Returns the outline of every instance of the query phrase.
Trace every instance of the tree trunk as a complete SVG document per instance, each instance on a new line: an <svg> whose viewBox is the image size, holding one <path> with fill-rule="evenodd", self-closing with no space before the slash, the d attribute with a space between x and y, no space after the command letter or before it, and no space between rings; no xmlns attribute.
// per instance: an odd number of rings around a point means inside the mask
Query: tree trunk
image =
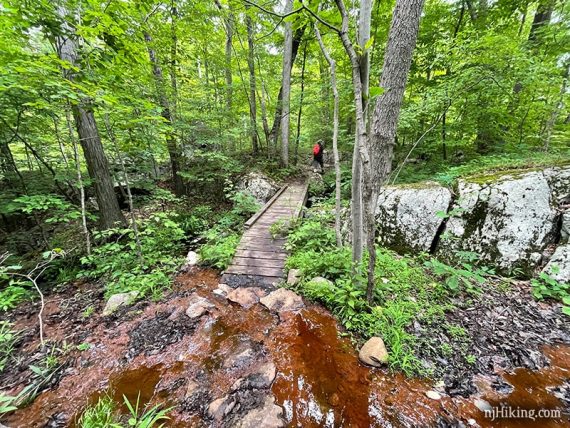
<svg viewBox="0 0 570 428"><path fill-rule="evenodd" d="M353 153L351 197L352 238L352 252L354 267L361 262L362 258L364 242L364 235L362 199L362 168L360 154L360 149L358 146L358 135L356 135ZM368 123L367 119L368 115L369 75L369 57L366 45L370 38L371 17L372 9L372 0L362 0L360 6L360 10L358 30L358 42L362 53L359 57L359 66L360 80L362 85L361 102L363 110L365 125L368 131Z"/></svg>
<svg viewBox="0 0 570 428"><path fill-rule="evenodd" d="M297 117L297 126L295 143L294 154L294 164L297 165L298 161L298 155L300 140L301 123L303 103L305 80L304 82L306 61L307 47L307 42L305 42L303 52L303 56L301 72L301 87L300 98L299 109Z"/></svg>
<svg viewBox="0 0 570 428"><path fill-rule="evenodd" d="M226 35L225 48L225 63L224 67L226 87L226 108L229 115L231 116L233 99L233 90L232 61L233 35L234 31L234 16L231 9L231 4L228 4L228 16L223 18ZM215 0L216 5L221 12L224 10L219 0Z"/></svg>
<svg viewBox="0 0 570 428"><path fill-rule="evenodd" d="M166 140L172 171L172 178L176 195L181 196L184 192L184 186L182 178L178 173L180 170L180 155L175 138L173 134L172 123L172 119L168 100L165 91L162 71L155 52L151 45L152 40L150 35L145 32L144 36L148 51L156 86L157 96L161 109L161 116L165 119L166 123L169 128L166 135Z"/></svg>
<svg viewBox="0 0 570 428"><path fill-rule="evenodd" d="M170 71L170 75L172 94L172 119L176 121L177 113L178 98L177 69L177 23L178 13L176 4L176 0L173 0L171 4L171 54Z"/></svg>
<svg viewBox="0 0 570 428"><path fill-rule="evenodd" d="M292 50L293 38L292 23L289 21L285 21L285 34L283 60L282 87L282 100L281 104L282 108L281 121L281 165L288 168L289 160L289 136L290 114L290 101L292 60ZM286 0L285 13L290 13L293 8L293 0Z"/></svg>
<svg viewBox="0 0 570 428"><path fill-rule="evenodd" d="M273 147L277 147L277 140L280 128L282 115L283 86L281 86L277 98L273 124L269 135L269 139ZM292 67L294 63L298 53L298 49L302 40L303 35L306 27L302 26L295 31L293 39L291 61L290 66Z"/></svg>
<svg viewBox="0 0 570 428"><path fill-rule="evenodd" d="M331 80L331 84L334 100L333 123L333 151L335 171L335 230L337 246L342 247L341 228L341 221L340 217L341 209L341 177L340 164L338 148L339 108L339 96L336 81L336 64L328 52L322 40L317 23L315 23L315 34L322 52L330 67Z"/></svg>
<svg viewBox="0 0 570 428"><path fill-rule="evenodd" d="M249 7L246 5L245 21L246 23L248 43L248 66L249 70L250 96L249 95L251 136L253 156L257 156L259 152L258 140L257 123L256 96L256 83L254 55L254 41L253 24L251 18L248 13Z"/></svg>
<svg viewBox="0 0 570 428"><path fill-rule="evenodd" d="M373 297L375 254L374 246L375 242L374 210L377 203L380 188L386 181L391 171L397 125L406 84L418 33L423 4L423 0L397 0L391 23L382 72L380 85L385 91L378 97L374 111L371 138L371 164L373 184L371 195L367 195L365 202L367 234L367 244L370 254L367 297L371 303Z"/></svg>
<svg viewBox="0 0 570 428"><path fill-rule="evenodd" d="M72 111L80 143L82 147L90 177L93 181L100 214L100 226L104 229L112 228L118 223L122 225L126 222L119 207L109 169L108 161L105 155L98 130L90 98L83 98L77 103L72 105ZM67 31L65 37L57 37L57 53L61 60L69 62L74 68L78 67L78 54L72 28L66 23L67 13L64 8L58 6L58 13L62 18ZM75 70L71 68L64 70L64 77L70 81L75 81Z"/></svg>

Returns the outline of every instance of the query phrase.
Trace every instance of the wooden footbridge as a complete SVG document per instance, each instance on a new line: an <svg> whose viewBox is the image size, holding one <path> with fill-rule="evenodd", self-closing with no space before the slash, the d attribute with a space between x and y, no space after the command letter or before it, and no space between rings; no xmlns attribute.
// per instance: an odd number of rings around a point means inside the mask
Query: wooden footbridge
<svg viewBox="0 0 570 428"><path fill-rule="evenodd" d="M298 218L306 201L308 190L308 183L293 183L284 186L264 205L262 209L247 221L245 225L246 230L243 235L231 264L226 270L221 281L233 287L242 286L249 286L272 287L284 277L284 265L287 254L284 245L286 240L282 238L273 238L269 227L278 222L287 222Z"/></svg>

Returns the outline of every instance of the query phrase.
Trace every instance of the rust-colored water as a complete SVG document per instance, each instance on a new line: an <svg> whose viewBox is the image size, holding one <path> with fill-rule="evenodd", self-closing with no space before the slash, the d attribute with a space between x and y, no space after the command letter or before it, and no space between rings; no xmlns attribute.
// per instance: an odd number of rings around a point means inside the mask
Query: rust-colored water
<svg viewBox="0 0 570 428"><path fill-rule="evenodd" d="M562 409L563 405L550 388L562 385L570 379L570 347L550 347L544 351L552 363L551 367L535 372L521 369L501 375L514 389L510 394L500 395L481 379L479 396L467 398L445 396L439 401L428 399L425 394L434 383L426 379L413 379L386 371L362 366L349 339L339 337L339 328L334 318L320 306L310 305L298 313L274 315L259 304L245 309L211 293L218 283L218 275L210 270L178 276L175 295L166 302L147 305L137 316L108 327L97 317L91 322L93 333L85 340L93 346L78 357L71 373L63 378L57 388L43 393L29 406L10 415L4 422L8 427L42 427L56 413L71 426L88 403L94 403L101 394L109 394L120 404L124 394L133 403L139 395L141 403L174 405L169 426L184 427L208 426L209 422L203 418L203 412L185 404L187 388L194 382L205 390L204 404L226 395L235 381L253 372L268 361L275 363L277 375L271 389L277 404L282 406L289 427L431 427L442 421L462 421L466 426L471 418L481 427L561 427L570 425L564 418L537 421L512 419L491 421L473 404L476 398L483 398L495 407L505 403L513 407ZM125 358L129 350L129 332L143 320L149 320L164 312L172 313L169 318L183 317L192 291L207 298L217 306L205 316L179 341L152 355L141 354L129 360ZM256 356L243 364L234 357L251 348ZM23 384L7 391L15 394Z"/></svg>

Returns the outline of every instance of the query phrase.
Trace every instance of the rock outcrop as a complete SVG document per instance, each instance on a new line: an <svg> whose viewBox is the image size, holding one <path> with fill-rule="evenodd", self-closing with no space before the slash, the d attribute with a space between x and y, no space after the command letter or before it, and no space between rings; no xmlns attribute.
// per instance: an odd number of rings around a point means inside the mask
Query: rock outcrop
<svg viewBox="0 0 570 428"><path fill-rule="evenodd" d="M375 215L379 231L380 242L402 252L419 251L430 251L443 220L443 216L437 213L446 213L452 201L452 195L450 190L436 183L429 182L411 186L386 186L380 195Z"/></svg>
<svg viewBox="0 0 570 428"><path fill-rule="evenodd" d="M570 214L567 210L570 203L570 167L559 167L537 171L514 171L459 180L454 192L435 183L423 183L411 186L388 186L380 197L376 211L376 218L380 242L385 246L401 252L430 251L450 260L460 252L475 252L484 264L495 266L500 273L511 274L515 272L531 275L537 267L546 262L545 250L553 244L567 242L570 231ZM553 257L560 266L562 272L568 258L563 247Z"/></svg>
<svg viewBox="0 0 570 428"><path fill-rule="evenodd" d="M274 181L262 174L257 172L251 172L240 179L237 184L237 189L251 195L261 204L265 203L276 193L279 188L277 184Z"/></svg>

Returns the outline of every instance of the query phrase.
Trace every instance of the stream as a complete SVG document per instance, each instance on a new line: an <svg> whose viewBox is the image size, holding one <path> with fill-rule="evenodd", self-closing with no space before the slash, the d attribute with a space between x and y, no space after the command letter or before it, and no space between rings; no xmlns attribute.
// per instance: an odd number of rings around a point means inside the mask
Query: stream
<svg viewBox="0 0 570 428"><path fill-rule="evenodd" d="M78 320L61 321L64 303L58 295L49 297L46 316L46 336L64 338L81 329L88 351L72 351L57 385L39 395L32 404L8 416L2 422L9 427L44 427L75 426L83 410L104 394L110 395L124 411L123 396L135 403L138 396L142 404L174 406L166 426L179 427L287 426L292 427L436 427L459 426L502 427L570 427L567 414L552 418L500 418L493 421L480 410L482 404L523 409L564 409L570 375L570 346L545 347L544 352L551 365L537 372L524 369L502 374L503 381L510 385L508 391L498 392L484 376L475 380L479 394L469 397L451 397L443 393L440 400L428 399L426 392L435 389L435 382L428 379L411 378L382 369L371 369L360 364L354 346L331 314L320 306L305 301L305 307L298 311L271 311L256 302L233 303L216 290L219 280L218 274L208 269L178 275L172 294L158 303L140 302L109 317L94 315L78 330ZM196 320L190 319L184 312L196 295L205 298L214 306ZM24 385L13 385L9 393L17 393ZM31 321L22 319L21 326Z"/></svg>

